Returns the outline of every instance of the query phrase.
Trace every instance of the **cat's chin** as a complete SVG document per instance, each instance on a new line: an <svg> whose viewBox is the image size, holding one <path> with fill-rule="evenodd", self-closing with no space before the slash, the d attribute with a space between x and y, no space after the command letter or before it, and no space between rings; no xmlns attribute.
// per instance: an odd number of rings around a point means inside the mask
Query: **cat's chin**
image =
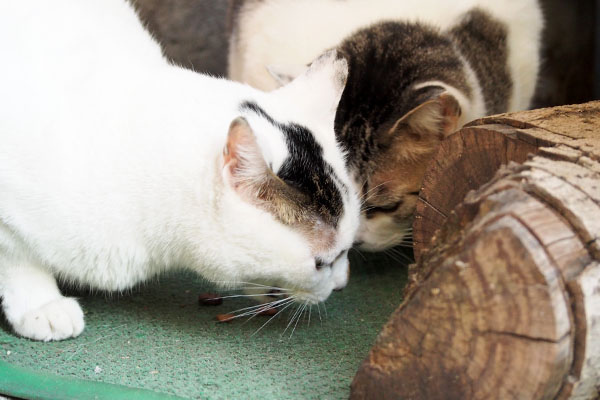
<svg viewBox="0 0 600 400"><path fill-rule="evenodd" d="M315 305L319 303L323 302L328 298L331 293L331 289L327 292L317 293L300 291L295 293L292 295L297 303L311 305Z"/></svg>
<svg viewBox="0 0 600 400"><path fill-rule="evenodd" d="M341 289L345 285L337 287L333 280L327 280L321 282L321 284L316 287L310 288L310 290L302 289L296 289L292 291L291 297L293 297L297 303L313 305L326 301L332 293L334 289Z"/></svg>
<svg viewBox="0 0 600 400"><path fill-rule="evenodd" d="M392 221L392 219L387 217L379 217L371 220L362 220L355 242L355 247L361 250L369 252L381 252L400 245L408 245L409 238L411 233L411 221L407 220L399 224Z"/></svg>
<svg viewBox="0 0 600 400"><path fill-rule="evenodd" d="M356 247L359 250L372 253L380 252L384 252L397 246L402 245L404 236L405 235L401 235L397 240L391 240L393 241L388 240L380 241L375 240L371 241L358 241Z"/></svg>

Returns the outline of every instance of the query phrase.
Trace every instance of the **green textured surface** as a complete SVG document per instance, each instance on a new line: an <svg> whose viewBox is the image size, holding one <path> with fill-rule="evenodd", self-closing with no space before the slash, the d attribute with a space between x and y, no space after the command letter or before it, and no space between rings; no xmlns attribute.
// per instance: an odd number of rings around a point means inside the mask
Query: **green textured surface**
<svg viewBox="0 0 600 400"><path fill-rule="evenodd" d="M406 268L381 256L369 258L366 262L354 256L351 281L344 291L333 294L326 303L327 317L321 305L322 322L314 307L309 325L307 316L299 323L290 339L290 329L282 336L288 322L288 312L281 313L259 332L253 335L267 320L264 316L224 324L215 322L215 314L229 312L255 303L243 298L226 299L223 305L215 307L198 307L197 296L211 287L190 273L171 274L122 296L86 295L80 299L86 315L86 329L80 337L62 342L41 343L15 337L3 324L0 333L0 360L16 366L47 374L145 389L189 398L218 399L258 398L265 399L340 399L348 397L350 383L358 367L368 352L382 326L399 303L406 280ZM39 397L46 399L69 399L66 392L56 389L54 397ZM0 393L10 394L6 380L0 379ZM29 376L35 383L39 377ZM119 387L109 389L118 391Z"/></svg>
<svg viewBox="0 0 600 400"><path fill-rule="evenodd" d="M77 400L177 400L182 398L161 393L119 385L96 382L69 377L63 377L14 366L0 360L0 386L4 389L5 393L14 396L44 400L56 398L58 392L62 399Z"/></svg>

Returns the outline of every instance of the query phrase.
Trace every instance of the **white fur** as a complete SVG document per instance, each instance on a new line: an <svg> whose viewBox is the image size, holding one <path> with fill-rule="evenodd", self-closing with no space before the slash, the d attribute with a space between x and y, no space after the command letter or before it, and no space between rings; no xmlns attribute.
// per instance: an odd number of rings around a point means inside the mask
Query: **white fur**
<svg viewBox="0 0 600 400"><path fill-rule="evenodd" d="M474 89L471 97L467 97L464 93L442 81L428 81L413 85L415 90L425 87L432 86L438 86L444 88L446 92L453 96L457 101L464 112L461 115L457 124L459 127L470 121L485 115L485 105L482 92L479 84L473 73L467 73L468 84L471 84Z"/></svg>
<svg viewBox="0 0 600 400"><path fill-rule="evenodd" d="M0 269L0 294L5 314L17 333L38 340L58 340L79 334L83 328L83 315L75 300L62 297L56 285L55 276L78 284L106 290L123 290L162 271L178 267L192 268L207 279L232 285L241 281L272 282L291 290L302 301L323 301L340 282L332 268L315 269L314 256L306 239L265 212L242 200L232 187L224 183L222 151L230 122L240 115L237 107L242 100L254 100L279 121L297 121L310 128L324 149L325 157L346 186L351 186L333 131L333 116L342 89L330 84L317 89L314 82L323 84L345 66L330 64L269 95L244 85L196 74L169 64L162 56L160 48L142 27L130 5L121 0L26 0L0 3L0 45L4 52L0 69ZM276 171L287 155L282 133L255 114L245 115L267 160ZM344 197L345 212L339 223L335 246L318 257L331 258L350 247L358 224L359 206L354 191Z"/></svg>
<svg viewBox="0 0 600 400"><path fill-rule="evenodd" d="M237 28L230 43L229 62L229 77L264 90L276 89L278 82L266 71L268 66L280 70L299 70L295 66L307 64L326 49L334 47L356 30L376 22L392 20L419 21L431 24L445 30L451 27L463 13L474 7L479 7L488 11L496 18L505 23L508 29L507 41L509 56L508 62L514 84L508 112L527 108L534 91L540 62L538 52L543 22L538 0L458 0L454 1L436 0L275 0L258 2L248 1L242 9ZM477 97L477 86L472 86Z"/></svg>

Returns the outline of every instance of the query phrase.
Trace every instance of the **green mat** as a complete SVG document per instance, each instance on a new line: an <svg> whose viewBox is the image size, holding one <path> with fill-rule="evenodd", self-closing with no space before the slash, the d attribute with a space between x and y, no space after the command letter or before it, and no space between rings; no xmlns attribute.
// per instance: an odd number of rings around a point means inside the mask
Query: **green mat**
<svg viewBox="0 0 600 400"><path fill-rule="evenodd" d="M401 293L406 281L406 268L398 262L383 256L369 257L366 261L355 254L352 258L352 275L348 287L344 291L334 293L321 309L321 319L315 306L299 323L291 335L293 325L285 331L290 314L286 311L277 315L268 325L256 332L268 320L267 316L258 316L249 320L243 318L230 323L216 323L216 313L226 313L255 303L245 298L225 299L223 305L212 307L198 307L197 298L199 293L211 290L210 286L194 275L183 272L167 275L123 295L89 294L80 296L86 316L86 329L80 337L62 342L41 343L15 337L5 323L0 330L0 394L39 399L147 399L162 398L168 395L197 399L342 399L348 397L350 383L360 364L368 352L383 324L401 301Z"/></svg>

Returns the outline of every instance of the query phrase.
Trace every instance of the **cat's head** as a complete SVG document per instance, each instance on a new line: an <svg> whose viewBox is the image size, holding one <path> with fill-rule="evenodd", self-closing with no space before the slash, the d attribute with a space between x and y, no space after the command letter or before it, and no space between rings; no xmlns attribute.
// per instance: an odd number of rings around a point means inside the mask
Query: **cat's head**
<svg viewBox="0 0 600 400"><path fill-rule="evenodd" d="M304 74L288 85L274 92L258 95L257 99L242 102L239 108L240 116L231 123L222 155L219 159L219 177L223 183L222 210L230 239L240 253L225 255L233 261L221 279L231 282L249 282L286 289L298 301L314 303L325 300L333 290L343 288L347 282L349 270L347 252L352 245L359 222L360 206L357 193L352 184L345 165L345 154L336 141L334 130L335 111L346 79L347 65L332 52L321 58Z"/></svg>
<svg viewBox="0 0 600 400"><path fill-rule="evenodd" d="M434 29L419 24L386 22L357 31L337 46L338 52L349 63L349 76L337 110L335 125L336 133L349 154L348 164L363 201L360 227L356 239L357 245L364 250L375 251L383 250L403 243L411 233L412 218L425 170L443 138L453 132L463 121L459 98L463 103L470 90L467 84L462 62L454 50L451 42ZM281 65L268 66L269 73L282 85L301 71L303 66Z"/></svg>
<svg viewBox="0 0 600 400"><path fill-rule="evenodd" d="M360 188L363 201L360 227L356 237L356 245L365 250L372 251L380 251L398 245L410 245L412 219L425 171L443 138L455 130L460 114L460 108L455 98L440 88L429 88L431 98L418 105L393 123L381 126L374 134L377 145L369 161L361 165L361 170L357 165L355 179Z"/></svg>

